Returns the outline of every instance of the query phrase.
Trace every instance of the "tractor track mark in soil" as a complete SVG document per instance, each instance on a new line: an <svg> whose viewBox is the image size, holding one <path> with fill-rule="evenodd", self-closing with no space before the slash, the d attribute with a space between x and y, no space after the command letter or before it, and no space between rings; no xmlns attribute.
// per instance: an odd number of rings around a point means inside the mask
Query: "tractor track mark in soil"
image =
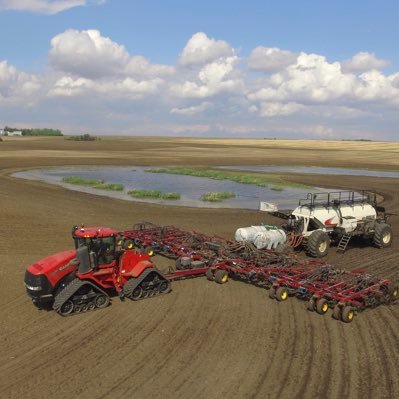
<svg viewBox="0 0 399 399"><path fill-rule="evenodd" d="M344 325L333 325L334 334L334 338L333 343L331 347L331 356L335 357L334 367L335 371L338 368L339 381L334 381L331 387L332 392L335 392L335 398L339 399L345 397L347 397L349 388L347 382L347 370L350 370L349 353L348 346L346 340L339 337L344 333ZM334 324L340 321L332 320ZM338 348L334 349L334 344Z"/></svg>
<svg viewBox="0 0 399 399"><path fill-rule="evenodd" d="M358 381L357 385L357 389L359 393L359 397L365 397L369 395L375 387L371 386L373 379L374 375L369 361L373 356L370 348L368 343L369 341L369 331L365 328L366 324L363 320L359 320L359 324L362 324L358 328L356 332L356 338L358 338L356 351L357 350L359 358L359 361L362 365L365 364L365 373L362 368L359 373Z"/></svg>
<svg viewBox="0 0 399 399"><path fill-rule="evenodd" d="M112 385L107 388L99 398L114 397L114 395L119 395L124 393L124 391L130 389L124 386L129 383L128 376L134 377L138 371L142 371L143 367L148 367L148 358L152 358L153 354L151 351L135 364L133 368L125 371L122 376L112 379ZM162 314L158 315L159 318L149 319L153 322L148 326L144 333L140 334L141 336L137 337L139 343L142 348L148 343L146 342L153 340L153 334L167 318L169 313L170 312L166 311ZM125 351L123 355L119 359L120 364L128 364L131 354ZM173 351L173 345L167 345L161 350L169 352ZM179 320L183 320L182 316ZM136 304L132 303L133 307ZM136 388L136 394L137 392L137 386Z"/></svg>
<svg viewBox="0 0 399 399"><path fill-rule="evenodd" d="M281 398L287 388L287 391L291 390L289 382L289 377L291 373L292 368L295 367L295 362L301 357L304 346L304 338L298 332L298 327L296 317L296 312L299 304L295 303L291 300L295 298L289 298L288 303L277 304L281 307L285 307L287 309L282 309L283 313L288 313L287 318L289 320L287 330L291 330L293 334L288 338L288 342L286 342L285 349L283 352L284 358L289 358L290 360L281 371L281 374L279 374L281 381L280 386L275 396Z"/></svg>
<svg viewBox="0 0 399 399"><path fill-rule="evenodd" d="M374 375L376 390L376 394L383 398L387 397L387 391L389 392L390 388L392 384L389 377L390 375L390 370L385 360L387 355L385 347L386 341L382 339L379 335L381 331L379 327L380 323L381 323L380 316L374 316L371 322L370 318L365 319L366 323L368 326L368 331L373 332L369 334L370 341L374 355L372 360L372 365L374 369ZM384 329L381 334L385 335Z"/></svg>
<svg viewBox="0 0 399 399"><path fill-rule="evenodd" d="M201 365L203 358L206 358L210 353L217 342L218 337L208 334L206 330L211 330L215 329L219 321L218 317L218 313L213 314L209 312L207 313L203 307L200 307L198 317L199 320L203 320L206 326L205 331L201 330L197 332L199 334L198 338L198 353L201 354L189 362L196 371ZM176 380L176 384L175 389L177 393L184 392L185 386L193 386L193 391L196 386L191 384L192 379L196 377L188 373L183 372L186 367L186 363L182 362L181 369L175 370L174 377ZM184 356L189 359L191 356L191 351L185 350ZM200 388L199 392L193 392L194 395L200 396L202 393L202 388ZM177 378L177 377L181 378L180 383Z"/></svg>
<svg viewBox="0 0 399 399"><path fill-rule="evenodd" d="M256 397L260 394L262 394L263 388L267 388L267 384L269 384L269 377L270 373L275 361L279 354L280 332L280 326L284 323L281 323L282 319L282 311L273 311L273 316L272 323L270 323L270 334L271 340L273 344L271 348L272 352L268 354L268 362L266 367L264 371L259 374L258 381L257 385L254 386L252 390L252 397ZM265 300L269 300L269 302L273 302L269 298L268 299L265 294Z"/></svg>
<svg viewBox="0 0 399 399"><path fill-rule="evenodd" d="M397 378L398 375L397 370L397 366L399 362L399 357L398 352L389 350L388 348L397 347L399 346L399 340L397 336L399 324L389 316L389 312L384 309L380 309L380 317L383 323L379 323L378 327L381 333L378 334L381 344L381 349L383 353L388 374L389 388L389 395L394 393L399 394L399 382Z"/></svg>
<svg viewBox="0 0 399 399"><path fill-rule="evenodd" d="M306 373L302 379L302 384L294 390L296 399L300 399L304 398L307 394L307 390L310 388L308 383L311 379L312 368L314 357L315 352L316 354L315 345L315 329L312 321L310 312L308 312L306 317L305 322L308 326L306 337L308 350L306 351L304 360ZM303 311L305 311L305 305Z"/></svg>
<svg viewBox="0 0 399 399"><path fill-rule="evenodd" d="M4 389L19 389L30 383L34 376L31 371L33 366L34 369L45 369L49 362L48 356L39 356L44 353L44 348L46 348L46 352L51 352L55 358L60 360L52 365L53 373L58 369L61 374L70 374L74 368L67 367L64 363L74 364L74 359L77 357L75 351L77 346L84 347L85 343L88 344L92 343L92 336L88 331L85 336L79 335L78 343L72 333L76 329L76 325L70 325L69 329L59 335L51 336L51 328L48 328L49 332L45 339L43 339L41 344L32 348L29 344L31 338L27 340L28 349L22 349L25 357L27 354L30 359L29 365L25 365L21 366L18 356L15 357L15 361L7 365L7 372L13 373L14 378L8 381L8 386ZM107 325L109 322L103 325L104 328L100 327L100 331L107 331ZM90 321L82 319L79 324L85 324ZM64 342L64 346L60 347L59 342ZM33 386L36 383L32 382Z"/></svg>
<svg viewBox="0 0 399 399"><path fill-rule="evenodd" d="M171 348L164 352L158 361L156 359L156 364L153 375L151 377L148 382L154 384L156 381L156 377L163 369L168 368L168 364L174 363L176 352L174 351L174 347L180 344L181 348L178 355L179 358L183 358L188 346L191 352L192 347L197 348L198 352L201 353L202 343L197 331L193 328L188 329L187 313L189 310L194 312L201 320L199 301L194 301L192 296L185 304L186 309L181 312L182 317L175 321L176 328L172 328L174 335L168 344L169 344ZM185 373L187 366L190 362L182 360L180 367L170 370L171 374L171 379L173 382L174 392L178 393L180 389L177 384L176 386L177 378L190 378L190 375ZM130 392L131 388L125 392L132 393L135 391Z"/></svg>

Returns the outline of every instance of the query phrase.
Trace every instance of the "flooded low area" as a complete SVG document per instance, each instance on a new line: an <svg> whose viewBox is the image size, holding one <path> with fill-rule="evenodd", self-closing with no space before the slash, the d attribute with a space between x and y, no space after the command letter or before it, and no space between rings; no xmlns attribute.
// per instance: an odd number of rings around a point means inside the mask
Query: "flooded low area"
<svg viewBox="0 0 399 399"><path fill-rule="evenodd" d="M219 168L223 169L260 172L280 172L304 174L313 174L336 175L368 176L371 177L380 177L399 178L399 171L380 171L364 169L336 168L309 166L311 167L303 166L265 166L259 165L257 166L224 166Z"/></svg>
<svg viewBox="0 0 399 399"><path fill-rule="evenodd" d="M94 167L79 166L75 167L60 167L29 170L16 173L13 176L25 179L42 181L63 186L69 189L94 194L132 201L139 201L167 205L198 207L219 208L258 209L260 201L270 202L278 205L279 209L291 209L297 206L299 199L306 198L308 192L327 191L327 189L317 188L301 188L285 186L276 191L272 184L268 187L261 187L251 184L238 183L227 180L215 180L210 178L168 174L151 173L145 171L153 168L149 167L122 167L118 166L110 167ZM88 179L100 179L108 183L119 183L124 185L124 191L110 191L64 183L62 179L71 176L77 176ZM159 190L163 192L180 192L181 198L177 200L154 199L150 198L143 199L133 198L126 192L130 190ZM235 198L230 198L220 202L209 202L201 200L201 196L209 192L227 192L235 194ZM274 172L279 171L275 168Z"/></svg>

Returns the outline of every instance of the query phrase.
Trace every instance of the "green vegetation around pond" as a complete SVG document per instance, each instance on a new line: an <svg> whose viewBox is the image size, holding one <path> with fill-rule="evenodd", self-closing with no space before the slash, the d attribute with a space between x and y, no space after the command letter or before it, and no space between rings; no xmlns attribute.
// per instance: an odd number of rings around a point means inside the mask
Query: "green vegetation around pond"
<svg viewBox="0 0 399 399"><path fill-rule="evenodd" d="M93 179L85 178L78 176L69 176L62 178L62 182L75 185L92 187L92 188L105 190L112 191L124 191L124 185L117 183L108 183L102 180L98 179Z"/></svg>
<svg viewBox="0 0 399 399"><path fill-rule="evenodd" d="M128 191L129 195L135 198L152 198L156 199L175 200L179 200L181 196L180 193L174 192L163 192L159 190L153 190L135 189L137 190L132 190Z"/></svg>
<svg viewBox="0 0 399 399"><path fill-rule="evenodd" d="M214 202L220 202L227 199L234 198L237 196L234 193L230 192L207 192L201 196L201 200L203 201Z"/></svg>
<svg viewBox="0 0 399 399"><path fill-rule="evenodd" d="M283 191L285 187L289 187L306 188L306 185L289 182L284 180L278 174L269 174L253 173L224 170L219 170L204 168L191 168L177 167L175 168L167 168L149 169L145 172L154 173L161 173L192 176L197 177L203 177L218 180L228 180L242 184L249 184L264 187L271 185L270 189L274 191Z"/></svg>

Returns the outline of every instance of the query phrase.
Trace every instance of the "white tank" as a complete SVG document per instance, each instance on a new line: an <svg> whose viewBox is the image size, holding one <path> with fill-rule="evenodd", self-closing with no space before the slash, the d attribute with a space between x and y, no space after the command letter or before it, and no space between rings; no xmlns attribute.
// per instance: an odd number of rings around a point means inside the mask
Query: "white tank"
<svg viewBox="0 0 399 399"><path fill-rule="evenodd" d="M235 240L238 241L244 241L253 242L254 239L257 233L262 232L266 232L267 230L268 229L264 226L253 226L249 227L246 227L237 229L235 233Z"/></svg>
<svg viewBox="0 0 399 399"><path fill-rule="evenodd" d="M280 229L274 230L269 230L265 232L259 232L255 237L253 242L257 249L275 249L278 245L286 242L286 235L284 231Z"/></svg>
<svg viewBox="0 0 399 399"><path fill-rule="evenodd" d="M293 216L313 217L319 220L326 228L340 226L344 217L348 219L352 218L358 221L364 219L376 219L376 209L371 205L366 203L360 204L341 204L336 207L328 206L330 207L320 206L311 207L307 206L298 206L292 213Z"/></svg>
<svg viewBox="0 0 399 399"><path fill-rule="evenodd" d="M284 231L274 226L252 226L250 227L240 228L236 230L235 237L235 241L244 241L252 243L259 249L267 248L268 249L276 248L278 245L286 242L286 235Z"/></svg>

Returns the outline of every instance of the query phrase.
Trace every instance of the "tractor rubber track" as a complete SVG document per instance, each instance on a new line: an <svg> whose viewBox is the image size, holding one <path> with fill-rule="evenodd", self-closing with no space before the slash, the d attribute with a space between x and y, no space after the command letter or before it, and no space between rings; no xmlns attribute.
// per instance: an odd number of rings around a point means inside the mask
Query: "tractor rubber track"
<svg viewBox="0 0 399 399"><path fill-rule="evenodd" d="M97 294L94 298L99 295L105 295L108 301L110 301L108 294L96 285L88 281L75 278L65 287L56 295L53 305L53 309L58 313L61 314L61 309L65 302L72 298L73 299L74 294L78 292L79 289L86 285L92 287ZM71 314L75 313L79 313L81 310L85 311L90 310L94 310L96 306L95 306L93 301L87 301L87 308L84 303L79 310L75 309Z"/></svg>
<svg viewBox="0 0 399 399"><path fill-rule="evenodd" d="M129 280L124 286L123 291L124 296L133 300L138 300L169 293L171 290L170 285L170 281L166 280L156 269L152 268L146 270L140 277ZM158 278L156 282L152 281L144 281L152 273Z"/></svg>

